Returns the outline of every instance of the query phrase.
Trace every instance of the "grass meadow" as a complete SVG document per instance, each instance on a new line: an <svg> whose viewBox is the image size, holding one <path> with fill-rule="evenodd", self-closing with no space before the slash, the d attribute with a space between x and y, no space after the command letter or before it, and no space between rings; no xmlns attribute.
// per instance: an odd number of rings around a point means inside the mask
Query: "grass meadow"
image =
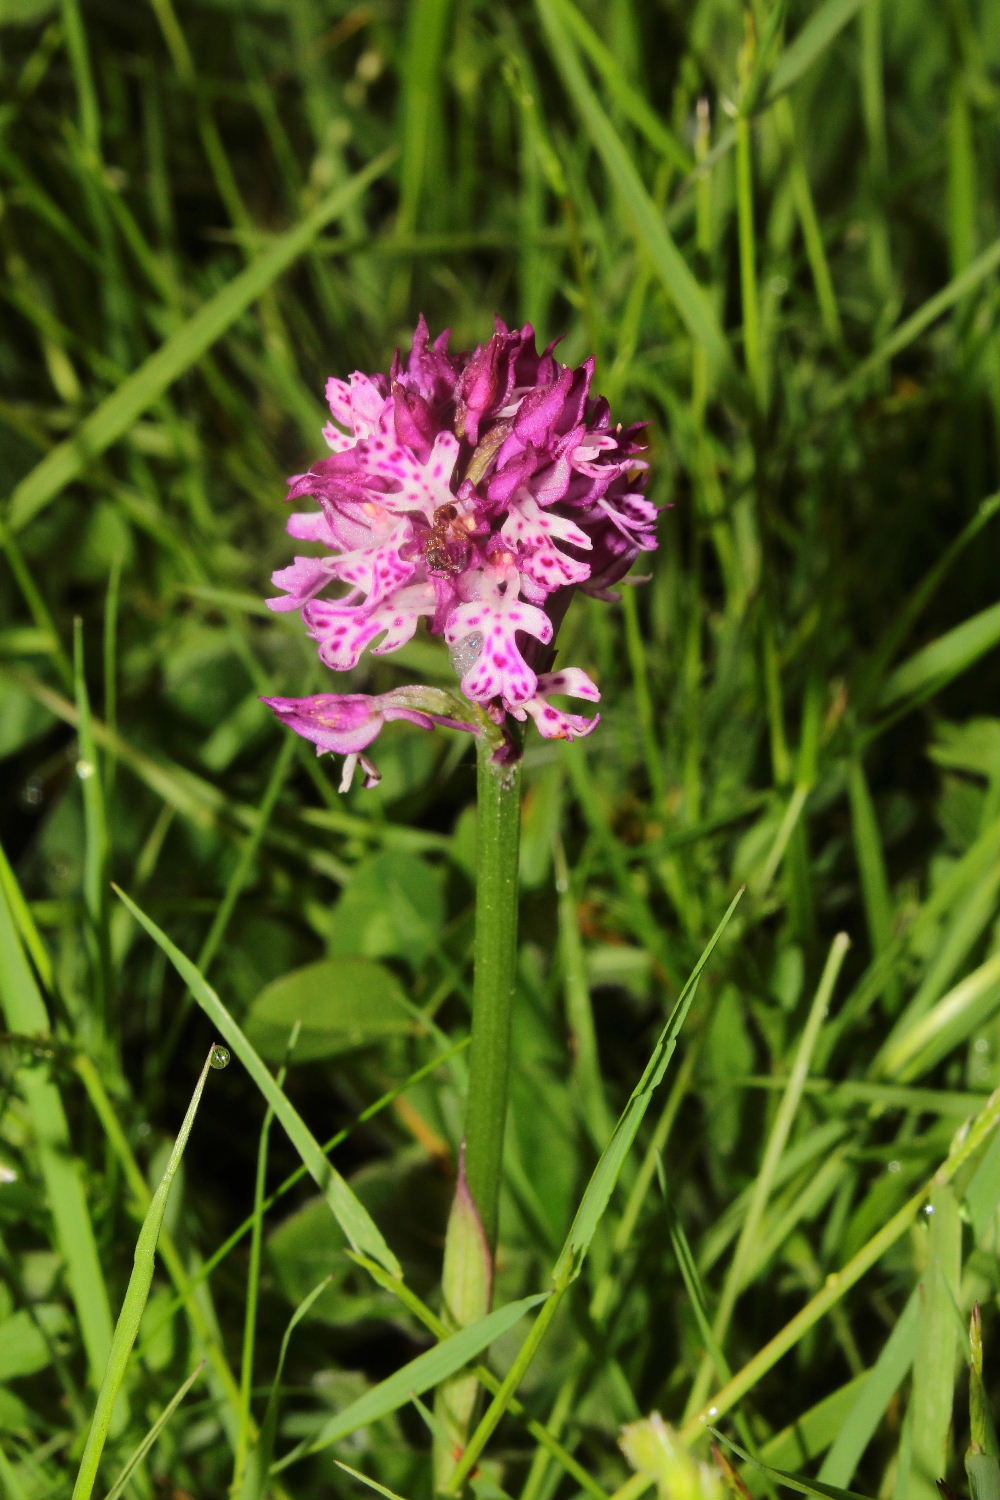
<svg viewBox="0 0 1000 1500"><path fill-rule="evenodd" d="M1000 808L996 141L998 18L981 0L510 0L91 0L1 0L0 533L0 1491L7 1500L310 1500L377 1493L430 1500L434 1386L470 1357L494 1403L468 1491L483 1500L687 1500L799 1494L902 1500L998 1496L998 815ZM325 378L384 369L421 314L463 350L526 320L573 365L592 354L616 420L647 422L661 545L615 607L577 599L560 637L563 656L593 673L604 695L600 730L574 745L529 738L525 758L517 1015L494 1321L449 1344L437 1288L461 1127L470 995L475 773L469 737L392 725L380 744L381 786L338 793L339 768L280 727L258 698L338 689L295 617L268 613L269 573L290 562L283 480L321 456ZM140 1276L125 1301L136 1327L96 1481L77 1476L138 1243ZM364 660L351 691L451 678L442 644L420 635L393 658ZM223 1040L235 1055L207 1078L168 1200L156 1193L210 1047ZM324 1150L391 1249L346 1234ZM544 1338L532 1338L542 1303L567 1242L575 1248ZM678 1475L658 1412L706 1469Z"/></svg>

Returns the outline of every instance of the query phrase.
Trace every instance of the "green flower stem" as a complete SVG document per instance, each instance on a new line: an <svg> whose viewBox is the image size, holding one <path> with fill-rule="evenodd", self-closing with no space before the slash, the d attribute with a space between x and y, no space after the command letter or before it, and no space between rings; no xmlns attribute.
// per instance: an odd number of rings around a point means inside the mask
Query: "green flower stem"
<svg viewBox="0 0 1000 1500"><path fill-rule="evenodd" d="M489 762L493 747L484 736L477 739L477 879L474 954L473 1008L465 1131L465 1171L469 1191L477 1209L491 1253L495 1253L508 1084L511 1020L515 987L518 909L518 859L520 824L520 763L500 768Z"/></svg>
<svg viewBox="0 0 1000 1500"><path fill-rule="evenodd" d="M477 742L477 874L474 961L473 1006L465 1128L458 1184L445 1238L442 1290L445 1315L453 1326L467 1326L486 1316L491 1306L508 1086L511 1021L515 988L518 903L518 857L520 822L520 764L500 768L490 763L495 744L484 734ZM447 1487L473 1421L480 1387L475 1375L459 1375L440 1386L435 1405L437 1421L434 1466L437 1490Z"/></svg>

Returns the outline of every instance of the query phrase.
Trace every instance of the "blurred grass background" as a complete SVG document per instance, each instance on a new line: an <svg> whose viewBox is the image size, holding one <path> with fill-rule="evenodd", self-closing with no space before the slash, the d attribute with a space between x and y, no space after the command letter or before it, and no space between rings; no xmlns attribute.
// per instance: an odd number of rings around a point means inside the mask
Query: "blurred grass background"
<svg viewBox="0 0 1000 1500"><path fill-rule="evenodd" d="M617 1427L653 1409L688 1418L920 1190L997 1081L996 820L1000 802L997 546L997 15L983 3L732 0L365 4L2 0L0 456L5 492L0 630L3 1067L0 1334L1 1481L15 1500L62 1494L128 1272L146 1175L157 1173L213 1033L110 889L114 878L189 952L275 1063L293 1014L310 1016L286 1088L320 1137L351 1127L336 1156L423 1294L433 1294L460 1119L461 1057L407 1084L466 1031L473 770L466 745L394 726L379 747L383 786L339 797L336 770L279 730L257 695L310 693L326 683L297 624L263 609L270 571L288 561L282 481L320 455L325 377L385 368L421 312L465 349L489 337L494 312L556 338L568 364L596 354L598 388L622 421L648 419L662 548L618 608L577 603L561 651L599 679L606 717L590 741L529 747L524 828L521 1009L499 1302L538 1289L668 1009L739 884L747 893L703 980L676 1063L574 1296L528 1374L524 1402L602 1496L627 1482ZM335 1282L298 1322L281 1379L279 1452L426 1345L426 1332L349 1264L325 1208L297 1187L264 1215L259 1200L298 1160L277 1131L259 1159L264 1103L234 1067L211 1083L168 1215L175 1257L155 1289L108 1468L109 1480L206 1350L211 1373L172 1419L126 1493L159 1496L347 1493L328 1452L271 1479L233 1460L252 1446L292 1310L329 1271ZM952 1404L976 1298L996 1349L996 1152L958 1178L930 1227L917 1223L744 1393L734 1433L777 1465L895 1500L930 1500L939 1472L959 1486L970 1412ZM425 1427L410 1410L359 1430L339 1454L405 1496L427 1493ZM479 1481L532 1500L579 1493L582 1481L511 1414ZM426 639L352 677L365 692L450 670ZM199 1271L255 1206L259 1258L241 1240L207 1276ZM406 1085L368 1124L360 1111ZM778 1492L747 1468L752 1493Z"/></svg>

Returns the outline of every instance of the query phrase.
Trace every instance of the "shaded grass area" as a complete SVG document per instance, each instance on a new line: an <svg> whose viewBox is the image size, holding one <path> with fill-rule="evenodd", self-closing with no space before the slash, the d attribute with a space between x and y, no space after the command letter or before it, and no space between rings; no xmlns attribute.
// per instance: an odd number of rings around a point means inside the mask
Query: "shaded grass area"
<svg viewBox="0 0 1000 1500"><path fill-rule="evenodd" d="M580 600L565 624L563 655L592 669L604 696L601 730L573 747L531 744L526 754L520 1007L497 1307L544 1289L592 1173L676 1000L738 887L746 891L705 968L679 1040L589 1248L482 1459L480 1480L527 1499L643 1491L617 1448L618 1428L657 1409L693 1437L713 1404L725 1434L769 1464L868 1495L930 1500L939 1474L965 1493L967 1317L982 1302L987 1352L998 1342L996 1128L965 1162L952 1141L997 1085L997 432L996 19L985 5L863 4L521 4L80 6L1 12L3 51L0 461L5 478L0 648L3 1065L0 1482L18 1500L67 1493L142 1219L215 1031L162 952L109 890L113 878L194 962L275 1069L294 1016L304 1021L283 1088L317 1140L343 1133L332 1158L404 1267L406 1295L346 1258L343 1231L306 1184L269 1199L301 1162L240 1065L211 1078L167 1212L160 1265L106 1456L107 1488L200 1359L207 1368L133 1474L125 1493L310 1497L346 1490L337 1456L405 1496L429 1494L426 1410L370 1394L434 1343L434 1296L461 1114L472 914L471 757L445 734L387 733L379 790L338 796L335 771L278 731L257 696L318 691L323 678L297 626L264 610L268 573L287 562L282 481L319 455L325 377L384 367L421 312L466 348L488 337L492 312L556 338L568 364L596 354L599 388L623 421L649 418L654 497L665 506L661 550L615 610ZM423 640L354 674L358 691L449 677L448 661ZM365 1398L334 1444L267 1477L268 1444L279 1462ZM512 1324L487 1355L494 1379L509 1370L528 1325ZM737 1459L752 1494L780 1494L779 1482Z"/></svg>

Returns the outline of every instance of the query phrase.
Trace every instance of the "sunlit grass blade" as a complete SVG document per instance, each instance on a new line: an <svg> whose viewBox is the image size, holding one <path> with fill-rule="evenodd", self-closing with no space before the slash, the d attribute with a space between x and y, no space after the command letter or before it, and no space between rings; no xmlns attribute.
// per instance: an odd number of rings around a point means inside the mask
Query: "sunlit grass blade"
<svg viewBox="0 0 1000 1500"><path fill-rule="evenodd" d="M1000 955L994 955L955 986L918 1020L894 1033L876 1061L875 1070L901 1082L907 1082L923 1074L954 1048L966 1040L1000 1008Z"/></svg>
<svg viewBox="0 0 1000 1500"><path fill-rule="evenodd" d="M750 1196L745 1216L712 1324L712 1344L724 1346L736 1300L757 1268L754 1259L763 1218L802 1097L803 1089L816 1045L832 999L834 988L850 944L846 934L841 933L834 939L802 1033L786 1088L773 1122ZM710 1352L704 1360L689 1397L688 1412L697 1408L703 1400L714 1371Z"/></svg>
<svg viewBox="0 0 1000 1500"><path fill-rule="evenodd" d="M685 1424L681 1436L688 1441L695 1440L708 1421L725 1414L818 1322L913 1224L925 1208L932 1185L949 1182L961 1168L990 1142L1000 1123L1000 1091L996 1091L929 1181L925 1183L840 1270L830 1275L824 1287L695 1414Z"/></svg>
<svg viewBox="0 0 1000 1500"><path fill-rule="evenodd" d="M190 1270L168 1229L164 1225L159 1234L158 1255L176 1290L176 1301L162 1310L162 1321L145 1330L136 1357L142 1360L144 1347L177 1312L183 1310L191 1331L193 1346L207 1362L212 1395L219 1422L229 1441L235 1445L239 1429L239 1389L217 1336L217 1313L205 1283L212 1265ZM150 1211L152 1192L131 1149L126 1132L116 1112L100 1071L89 1056L77 1056L75 1066L104 1134L108 1150L133 1198L138 1212L144 1216Z"/></svg>

